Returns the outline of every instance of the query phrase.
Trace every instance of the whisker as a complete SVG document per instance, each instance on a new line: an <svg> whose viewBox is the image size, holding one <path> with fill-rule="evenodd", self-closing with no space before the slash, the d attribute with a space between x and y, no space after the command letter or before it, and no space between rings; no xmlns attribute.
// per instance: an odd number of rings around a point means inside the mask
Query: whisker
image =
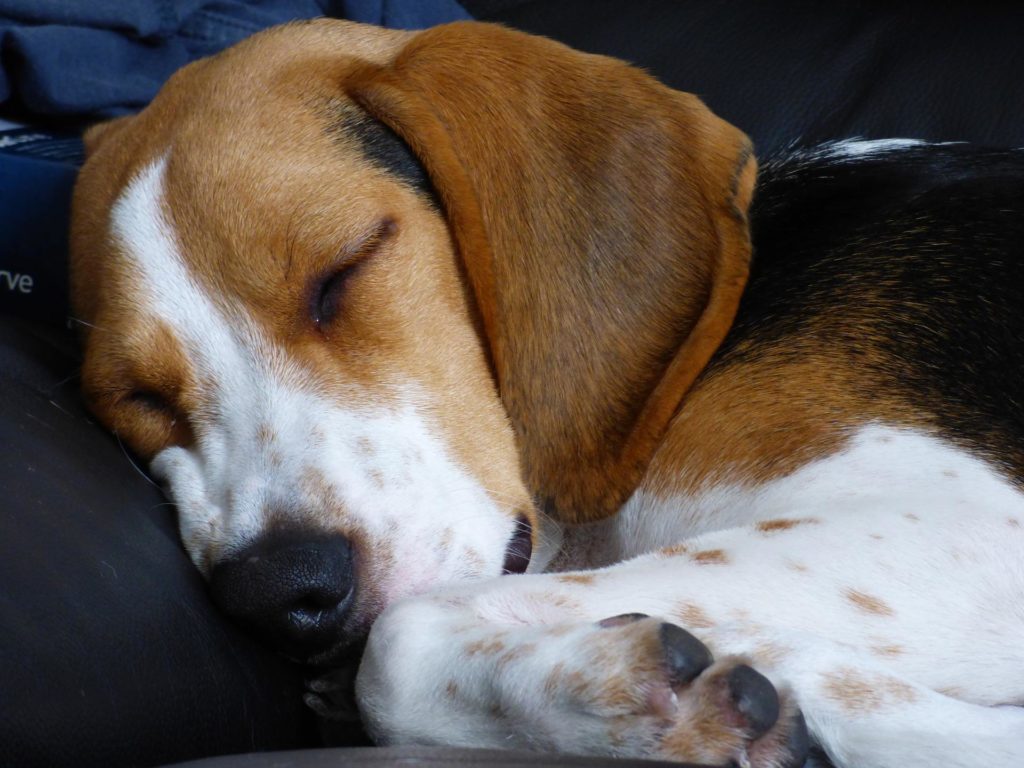
<svg viewBox="0 0 1024 768"><path fill-rule="evenodd" d="M94 324L88 322L79 318L68 315L67 318L69 328L71 323L76 323L80 325L88 327L97 330L101 331L106 330Z"/></svg>
<svg viewBox="0 0 1024 768"><path fill-rule="evenodd" d="M119 435L115 431L114 435L125 457L138 474L146 480L150 484L157 488L160 488L159 484L154 481L151 477L141 469L133 459L125 447Z"/></svg>

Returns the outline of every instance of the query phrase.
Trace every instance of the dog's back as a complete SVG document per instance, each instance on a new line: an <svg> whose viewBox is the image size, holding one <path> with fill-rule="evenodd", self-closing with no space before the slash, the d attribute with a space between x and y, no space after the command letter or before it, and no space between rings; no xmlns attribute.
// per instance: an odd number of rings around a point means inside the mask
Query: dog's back
<svg viewBox="0 0 1024 768"><path fill-rule="evenodd" d="M788 420L794 430L813 419L818 430L828 421L851 427L873 421L919 428L941 435L1005 468L1016 479L1024 476L1024 272L1024 152L981 149L962 144L854 141L789 152L764 162L751 212L754 252L751 277L734 326L704 376L702 384L718 390L726 379L758 377L761 370L773 372L763 386L778 395L778 402L760 403L780 415L750 414L742 429L761 418L776 423ZM798 366L804 376L778 377L779 366ZM822 435L803 432L813 442Z"/></svg>

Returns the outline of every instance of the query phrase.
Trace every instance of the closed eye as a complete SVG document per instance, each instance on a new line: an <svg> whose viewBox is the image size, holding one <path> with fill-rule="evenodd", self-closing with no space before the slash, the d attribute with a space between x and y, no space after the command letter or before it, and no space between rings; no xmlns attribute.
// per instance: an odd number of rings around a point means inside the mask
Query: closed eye
<svg viewBox="0 0 1024 768"><path fill-rule="evenodd" d="M130 392L125 399L133 404L150 411L171 413L175 410L168 400L162 395L154 391L143 389L137 389Z"/></svg>
<svg viewBox="0 0 1024 768"><path fill-rule="evenodd" d="M387 218L380 222L374 230L346 248L339 254L340 265L329 270L313 280L308 295L308 315L318 329L323 330L333 324L344 308L348 285L367 260L396 229L396 225L393 219Z"/></svg>

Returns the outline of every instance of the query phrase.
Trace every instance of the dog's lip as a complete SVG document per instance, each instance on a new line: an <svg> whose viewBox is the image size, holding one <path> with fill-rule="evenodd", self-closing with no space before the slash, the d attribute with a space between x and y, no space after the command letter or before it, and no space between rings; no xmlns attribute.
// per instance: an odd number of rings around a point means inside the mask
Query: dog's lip
<svg viewBox="0 0 1024 768"><path fill-rule="evenodd" d="M526 515L520 514L517 518L513 533L507 545L502 570L503 575L524 573L529 565L532 554L532 524Z"/></svg>

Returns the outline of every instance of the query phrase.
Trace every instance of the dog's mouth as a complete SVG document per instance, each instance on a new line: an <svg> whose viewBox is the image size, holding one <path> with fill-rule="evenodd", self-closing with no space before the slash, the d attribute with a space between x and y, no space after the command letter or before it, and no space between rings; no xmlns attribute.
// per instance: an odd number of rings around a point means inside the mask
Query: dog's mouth
<svg viewBox="0 0 1024 768"><path fill-rule="evenodd" d="M526 571L531 559L533 544L532 540L533 536L532 525L527 517L521 514L517 517L515 528L507 546L501 574L520 574Z"/></svg>

